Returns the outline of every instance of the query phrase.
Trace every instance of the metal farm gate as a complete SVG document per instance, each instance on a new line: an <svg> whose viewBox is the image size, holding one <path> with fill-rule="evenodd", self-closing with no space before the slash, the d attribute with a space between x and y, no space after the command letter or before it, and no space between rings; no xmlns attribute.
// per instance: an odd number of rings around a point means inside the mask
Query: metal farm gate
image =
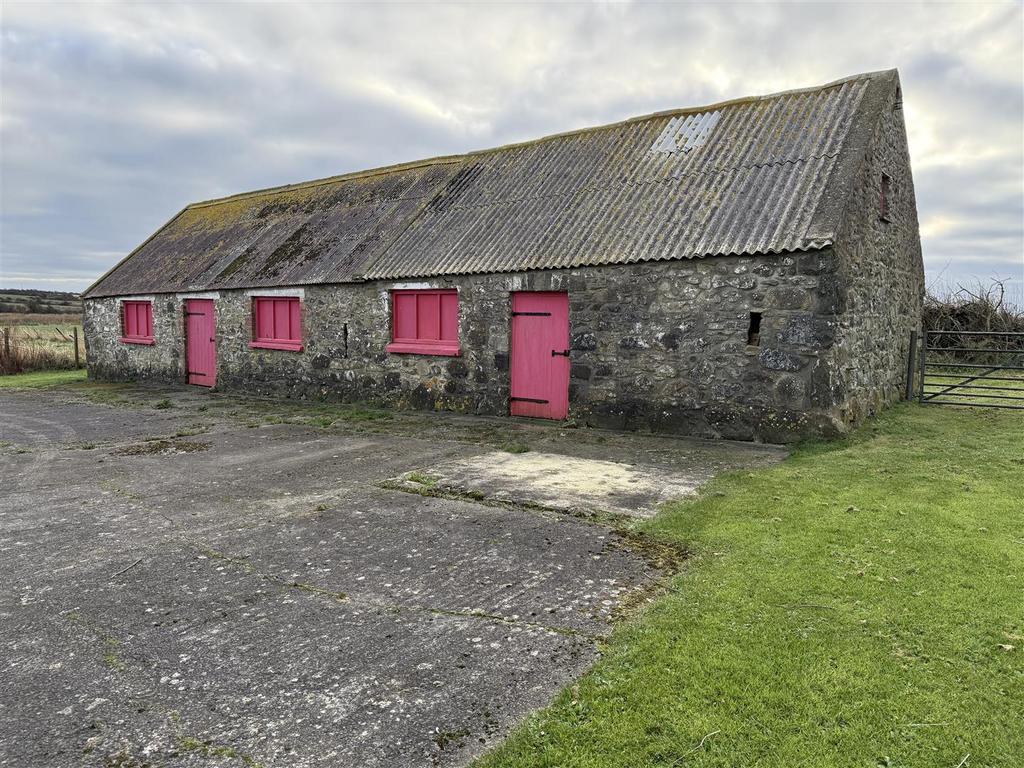
<svg viewBox="0 0 1024 768"><path fill-rule="evenodd" d="M947 331L927 330L922 333L920 344L912 343L911 349L918 348L917 399L923 404L1002 408L1024 410L1024 332ZM911 357L908 375L908 400L911 395L911 379L914 363Z"/></svg>

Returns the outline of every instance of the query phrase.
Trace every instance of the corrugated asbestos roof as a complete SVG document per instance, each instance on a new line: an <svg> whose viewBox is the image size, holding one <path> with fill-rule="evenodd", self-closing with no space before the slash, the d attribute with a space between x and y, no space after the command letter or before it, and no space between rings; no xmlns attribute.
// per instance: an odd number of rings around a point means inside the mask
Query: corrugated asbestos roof
<svg viewBox="0 0 1024 768"><path fill-rule="evenodd" d="M845 192L885 98L899 82L895 70L857 76L825 86L656 115L500 148L230 197L189 206L86 292L88 297L224 288L314 284L623 263L734 254L775 253L815 249L832 243Z"/></svg>

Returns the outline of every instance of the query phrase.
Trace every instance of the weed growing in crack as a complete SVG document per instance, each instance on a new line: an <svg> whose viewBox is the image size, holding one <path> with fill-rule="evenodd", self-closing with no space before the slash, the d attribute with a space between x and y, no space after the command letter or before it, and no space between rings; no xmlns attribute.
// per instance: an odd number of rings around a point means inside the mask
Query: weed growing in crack
<svg viewBox="0 0 1024 768"><path fill-rule="evenodd" d="M432 488L436 486L438 479L425 473L416 471L408 473L405 477L405 479L411 482L424 486L428 488Z"/></svg>

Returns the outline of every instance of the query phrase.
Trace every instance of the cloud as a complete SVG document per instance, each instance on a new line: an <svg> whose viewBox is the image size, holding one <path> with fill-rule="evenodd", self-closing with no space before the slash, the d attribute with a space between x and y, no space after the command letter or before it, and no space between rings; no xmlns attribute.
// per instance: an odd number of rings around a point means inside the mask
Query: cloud
<svg viewBox="0 0 1024 768"><path fill-rule="evenodd" d="M950 283L995 275L1024 281L1024 112L1022 11L1019 3L961 4L634 4L510 5L82 4L5 4L2 49L0 283L84 287L190 201L413 159L477 149L664 109L827 82L851 73L900 67L927 270Z"/></svg>

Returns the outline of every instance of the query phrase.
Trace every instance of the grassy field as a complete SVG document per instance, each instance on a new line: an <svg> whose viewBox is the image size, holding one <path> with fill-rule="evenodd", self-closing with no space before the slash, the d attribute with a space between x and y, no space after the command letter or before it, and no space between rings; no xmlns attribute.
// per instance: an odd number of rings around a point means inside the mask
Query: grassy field
<svg viewBox="0 0 1024 768"><path fill-rule="evenodd" d="M75 366L74 343L76 331L79 350L79 359L83 364L85 359L81 315L29 314L3 313L0 317L0 335L7 334L0 348L0 374L19 373L23 371L68 368Z"/></svg>
<svg viewBox="0 0 1024 768"><path fill-rule="evenodd" d="M82 302L79 294L63 292L20 289L6 289L0 288L0 314L13 313L41 313L51 314L58 313L81 314Z"/></svg>
<svg viewBox="0 0 1024 768"><path fill-rule="evenodd" d="M672 504L643 529L687 547L693 554L664 597L639 617L619 627L595 668L478 764L477 768L692 766L930 766L1021 766L1024 742L1024 417L1014 412L905 405L889 411L845 442L801 447L786 463L768 470L719 478L694 501Z"/></svg>
<svg viewBox="0 0 1024 768"><path fill-rule="evenodd" d="M55 314L17 313L0 313L0 325L33 327L31 326L56 326L60 327L71 326L81 326L82 318L81 313Z"/></svg>
<svg viewBox="0 0 1024 768"><path fill-rule="evenodd" d="M81 323L41 323L21 324L15 323L9 324L0 319L0 325L10 328L12 332L12 338L22 343L29 342L58 345L70 345L76 329L81 343L82 331Z"/></svg>

